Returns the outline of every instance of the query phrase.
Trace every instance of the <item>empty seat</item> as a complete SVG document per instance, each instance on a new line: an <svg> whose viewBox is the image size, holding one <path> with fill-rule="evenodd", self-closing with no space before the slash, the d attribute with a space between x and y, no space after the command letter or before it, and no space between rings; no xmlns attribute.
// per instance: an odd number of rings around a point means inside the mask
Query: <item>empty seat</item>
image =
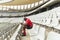
<svg viewBox="0 0 60 40"><path fill-rule="evenodd" d="M53 27L57 26L58 24L58 19L54 18L52 19L51 20L51 21L49 25Z"/></svg>
<svg viewBox="0 0 60 40"><path fill-rule="evenodd" d="M39 1L39 4L42 4L43 2L44 1Z"/></svg>
<svg viewBox="0 0 60 40"><path fill-rule="evenodd" d="M24 5L24 9L27 9L28 6L26 5Z"/></svg>
<svg viewBox="0 0 60 40"><path fill-rule="evenodd" d="M45 25L48 25L46 26L50 25L51 18L46 18L45 23Z"/></svg>
<svg viewBox="0 0 60 40"><path fill-rule="evenodd" d="M14 6L10 6L11 9L14 9Z"/></svg>
<svg viewBox="0 0 60 40"><path fill-rule="evenodd" d="M17 11L18 7L17 5L12 7L14 8L12 9L16 9Z"/></svg>
<svg viewBox="0 0 60 40"><path fill-rule="evenodd" d="M24 5L21 5L21 9L24 9Z"/></svg>
<svg viewBox="0 0 60 40"><path fill-rule="evenodd" d="M36 1L35 6L38 6L38 2L37 3Z"/></svg>
<svg viewBox="0 0 60 40"><path fill-rule="evenodd" d="M19 6L18 4L17 9L20 10L21 8L20 4Z"/></svg>
<svg viewBox="0 0 60 40"><path fill-rule="evenodd" d="M31 4L28 4L28 8L31 8Z"/></svg>
<svg viewBox="0 0 60 40"><path fill-rule="evenodd" d="M60 34L54 32L50 32L48 35L47 40L60 40Z"/></svg>
<svg viewBox="0 0 60 40"><path fill-rule="evenodd" d="M31 8L35 6L34 4L35 3L31 4Z"/></svg>

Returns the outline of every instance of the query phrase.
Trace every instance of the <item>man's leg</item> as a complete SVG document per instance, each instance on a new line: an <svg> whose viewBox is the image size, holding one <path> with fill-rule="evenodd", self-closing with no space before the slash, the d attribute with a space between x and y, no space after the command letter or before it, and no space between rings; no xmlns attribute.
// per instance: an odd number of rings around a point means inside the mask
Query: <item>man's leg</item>
<svg viewBox="0 0 60 40"><path fill-rule="evenodd" d="M22 33L24 37L25 35L26 37L26 25L23 25Z"/></svg>
<svg viewBox="0 0 60 40"><path fill-rule="evenodd" d="M26 28L24 26L23 31L23 35L26 36Z"/></svg>

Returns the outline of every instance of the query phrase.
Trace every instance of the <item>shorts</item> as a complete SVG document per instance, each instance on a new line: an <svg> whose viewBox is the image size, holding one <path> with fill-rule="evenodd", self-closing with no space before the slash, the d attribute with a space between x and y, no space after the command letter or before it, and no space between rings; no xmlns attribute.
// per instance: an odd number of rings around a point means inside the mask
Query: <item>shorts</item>
<svg viewBox="0 0 60 40"><path fill-rule="evenodd" d="M32 27L28 25L27 26L26 28L28 29L32 29Z"/></svg>

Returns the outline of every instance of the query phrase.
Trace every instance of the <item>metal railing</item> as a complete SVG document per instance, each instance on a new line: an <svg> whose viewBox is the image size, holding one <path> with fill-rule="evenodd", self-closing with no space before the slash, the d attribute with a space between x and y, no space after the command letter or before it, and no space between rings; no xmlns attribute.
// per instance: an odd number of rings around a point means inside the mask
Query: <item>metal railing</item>
<svg viewBox="0 0 60 40"><path fill-rule="evenodd" d="M18 24L14 23L16 24L14 24L10 26L9 25L5 28L1 30L0 31L0 36L1 34L0 39L1 40L6 40L4 39L9 40L10 40L10 39L15 31L16 31Z"/></svg>
<svg viewBox="0 0 60 40"><path fill-rule="evenodd" d="M35 32L37 32L37 36L38 35L40 28L41 27L45 28L45 39L43 40L47 40L47 37L50 31L51 32L52 31L57 33L60 34L60 30L53 27L49 27L49 26L37 23L33 22L33 24L40 26L36 29L39 29ZM21 35L22 25L21 28L18 33L16 37L16 40L23 40L21 38L23 37ZM31 36L36 36L36 34L35 34ZM36 28L36 27L35 26L35 28Z"/></svg>

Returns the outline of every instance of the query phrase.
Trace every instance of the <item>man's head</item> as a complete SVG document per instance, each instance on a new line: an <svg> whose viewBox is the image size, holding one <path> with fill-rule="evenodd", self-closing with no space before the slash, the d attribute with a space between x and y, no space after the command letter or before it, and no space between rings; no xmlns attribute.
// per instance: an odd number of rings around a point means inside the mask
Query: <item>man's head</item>
<svg viewBox="0 0 60 40"><path fill-rule="evenodd" d="M24 17L24 21L28 20L26 19L28 18Z"/></svg>

